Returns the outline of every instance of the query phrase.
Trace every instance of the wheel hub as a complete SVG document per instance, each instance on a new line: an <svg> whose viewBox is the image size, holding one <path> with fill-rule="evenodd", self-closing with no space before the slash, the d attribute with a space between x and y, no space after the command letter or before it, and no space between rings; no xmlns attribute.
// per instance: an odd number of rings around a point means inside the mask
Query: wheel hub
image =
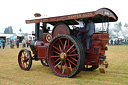
<svg viewBox="0 0 128 85"><path fill-rule="evenodd" d="M60 57L63 61L66 57L66 53L62 52L60 55Z"/></svg>

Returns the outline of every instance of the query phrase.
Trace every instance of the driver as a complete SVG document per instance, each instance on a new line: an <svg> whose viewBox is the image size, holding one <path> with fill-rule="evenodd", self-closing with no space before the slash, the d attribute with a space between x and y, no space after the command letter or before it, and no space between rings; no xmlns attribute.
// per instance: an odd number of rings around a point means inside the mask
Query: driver
<svg viewBox="0 0 128 85"><path fill-rule="evenodd" d="M86 31L88 31L86 35L86 48L88 51L91 47L92 36L95 31L95 26L93 22L92 21L92 17L88 18L88 25L87 23Z"/></svg>
<svg viewBox="0 0 128 85"><path fill-rule="evenodd" d="M79 32L77 36L77 37L83 44L85 33L87 33L86 36L86 48L88 51L91 47L92 34L95 32L95 26L93 22L92 23L92 18L90 18L92 17L88 18L88 23L85 29L84 23L81 18L79 21L75 20L77 22L78 22L80 27Z"/></svg>

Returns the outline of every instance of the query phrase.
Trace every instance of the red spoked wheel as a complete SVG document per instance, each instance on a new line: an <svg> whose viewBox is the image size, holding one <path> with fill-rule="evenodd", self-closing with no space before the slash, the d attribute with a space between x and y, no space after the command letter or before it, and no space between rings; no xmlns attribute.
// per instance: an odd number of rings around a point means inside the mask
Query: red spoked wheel
<svg viewBox="0 0 128 85"><path fill-rule="evenodd" d="M32 61L31 52L30 51L26 49L22 49L19 53L18 57L18 61L19 65L22 70L29 70L30 69L32 65Z"/></svg>
<svg viewBox="0 0 128 85"><path fill-rule="evenodd" d="M47 59L41 59L41 62L43 66L48 66L48 64Z"/></svg>
<svg viewBox="0 0 128 85"><path fill-rule="evenodd" d="M85 56L83 48L81 43L76 37L69 35L59 35L55 37L54 37L49 45L47 53L48 54L47 59L50 67L53 72L54 73L59 76L64 77L72 77L80 72L84 66L85 62Z"/></svg>

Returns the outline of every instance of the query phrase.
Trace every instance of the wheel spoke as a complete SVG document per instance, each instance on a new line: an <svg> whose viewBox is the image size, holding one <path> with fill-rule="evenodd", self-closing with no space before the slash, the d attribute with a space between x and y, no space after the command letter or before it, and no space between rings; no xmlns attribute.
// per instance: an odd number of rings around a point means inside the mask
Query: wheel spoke
<svg viewBox="0 0 128 85"><path fill-rule="evenodd" d="M65 40L65 42L63 50L65 50L66 44L67 44L67 40Z"/></svg>
<svg viewBox="0 0 128 85"><path fill-rule="evenodd" d="M74 49L69 53L72 53L76 50L78 49L76 48Z"/></svg>
<svg viewBox="0 0 128 85"><path fill-rule="evenodd" d="M62 61L61 64L60 70L62 70Z"/></svg>
<svg viewBox="0 0 128 85"><path fill-rule="evenodd" d="M70 72L69 68L66 62L65 63L65 64L68 70L68 72Z"/></svg>
<svg viewBox="0 0 128 85"><path fill-rule="evenodd" d="M26 62L25 64L25 68L27 68Z"/></svg>
<svg viewBox="0 0 128 85"><path fill-rule="evenodd" d="M59 41L61 44L63 49L63 44L60 38Z"/></svg>
<svg viewBox="0 0 128 85"><path fill-rule="evenodd" d="M26 66L24 64L25 62L23 60L23 66Z"/></svg>
<svg viewBox="0 0 128 85"><path fill-rule="evenodd" d="M66 51L68 52L72 49L75 44L74 44Z"/></svg>
<svg viewBox="0 0 128 85"><path fill-rule="evenodd" d="M61 52L61 50L60 50L54 46L52 46L52 47Z"/></svg>
<svg viewBox="0 0 128 85"><path fill-rule="evenodd" d="M60 51L61 53L62 51L62 49L59 43L58 43Z"/></svg>
<svg viewBox="0 0 128 85"><path fill-rule="evenodd" d="M59 57L55 62L55 63L61 59Z"/></svg>
<svg viewBox="0 0 128 85"><path fill-rule="evenodd" d="M72 70L71 63L69 61L69 66L71 67L69 67L72 72Z"/></svg>
<svg viewBox="0 0 128 85"><path fill-rule="evenodd" d="M26 66L28 66L27 62L26 61Z"/></svg>
<svg viewBox="0 0 128 85"><path fill-rule="evenodd" d="M78 56L78 54L69 54L71 55L66 55L69 56Z"/></svg>
<svg viewBox="0 0 128 85"><path fill-rule="evenodd" d="M64 74L65 68L65 64L62 72L62 74Z"/></svg>
<svg viewBox="0 0 128 85"><path fill-rule="evenodd" d="M72 60L67 59L69 62L76 66L78 66L76 64L71 61Z"/></svg>
<svg viewBox="0 0 128 85"><path fill-rule="evenodd" d="M61 54L57 52L58 51L52 51L56 53L57 54Z"/></svg>
<svg viewBox="0 0 128 85"><path fill-rule="evenodd" d="M24 61L29 60L29 58L25 58Z"/></svg>
<svg viewBox="0 0 128 85"><path fill-rule="evenodd" d="M25 56L25 53L23 52L22 51L22 55Z"/></svg>
<svg viewBox="0 0 128 85"><path fill-rule="evenodd" d="M51 58L60 57L58 56L51 56Z"/></svg>
<svg viewBox="0 0 128 85"><path fill-rule="evenodd" d="M26 52L24 51L23 53L25 57L26 53Z"/></svg>
<svg viewBox="0 0 128 85"><path fill-rule="evenodd" d="M70 57L71 59L77 62L79 61L74 58Z"/></svg>
<svg viewBox="0 0 128 85"><path fill-rule="evenodd" d="M24 59L25 58L21 55L20 59Z"/></svg>
<svg viewBox="0 0 128 85"><path fill-rule="evenodd" d="M63 61L58 62L60 63L58 63L54 66L55 68Z"/></svg>

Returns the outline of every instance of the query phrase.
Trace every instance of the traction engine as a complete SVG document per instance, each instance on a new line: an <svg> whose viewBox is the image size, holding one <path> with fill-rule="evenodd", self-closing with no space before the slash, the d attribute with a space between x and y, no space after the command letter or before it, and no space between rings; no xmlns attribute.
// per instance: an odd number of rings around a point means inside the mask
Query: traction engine
<svg viewBox="0 0 128 85"><path fill-rule="evenodd" d="M103 31L97 32L92 35L91 48L90 50L86 50L85 44L86 42L84 42L82 43L77 39L78 27L73 26L79 24L73 19L83 19L83 20L86 24L87 19L92 16L94 24L95 23L99 23L106 22L106 20L108 20L107 22L117 21L118 18L114 12L107 8L102 8L100 9L92 12L82 13L78 14L70 15L55 17L45 18L30 20L26 20L27 25L28 24L31 23L35 23L35 40L31 41L30 45L31 51L27 49L22 49L19 53L18 57L18 61L19 65L22 70L30 70L30 69L32 65L32 60L40 60L43 66L49 66L53 73L58 76L63 77L72 77L79 73L81 70L86 71L92 71L98 68L100 68L99 69L101 73L105 73L105 68L109 67L108 66L108 61L107 63L105 52L107 49L106 45L109 43L109 35L107 31ZM47 26L47 24L49 24L53 25L54 29L53 27L51 34L50 31L50 30ZM40 16L40 14L35 14L36 17ZM73 27L73 29L71 29L71 24ZM42 23L42 26L40 26L40 23ZM86 37L85 36L85 41L86 41Z"/></svg>

